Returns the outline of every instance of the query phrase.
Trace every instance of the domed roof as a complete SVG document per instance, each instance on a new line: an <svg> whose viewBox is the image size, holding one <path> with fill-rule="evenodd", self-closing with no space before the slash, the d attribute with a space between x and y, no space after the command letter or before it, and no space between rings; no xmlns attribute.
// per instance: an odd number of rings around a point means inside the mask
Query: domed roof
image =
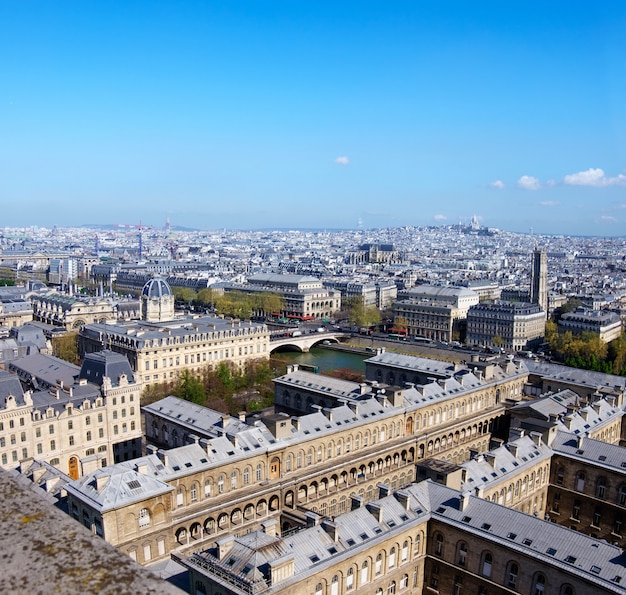
<svg viewBox="0 0 626 595"><path fill-rule="evenodd" d="M167 282L163 278L155 277L148 281L144 286L142 290L142 295L151 298L159 298L167 296L172 296L172 292L171 288Z"/></svg>

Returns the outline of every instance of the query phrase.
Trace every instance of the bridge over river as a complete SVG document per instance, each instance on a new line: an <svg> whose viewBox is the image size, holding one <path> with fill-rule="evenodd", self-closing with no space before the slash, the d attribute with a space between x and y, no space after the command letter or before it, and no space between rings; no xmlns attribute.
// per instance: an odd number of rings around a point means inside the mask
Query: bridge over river
<svg viewBox="0 0 626 595"><path fill-rule="evenodd" d="M330 332L315 332L305 333L295 336L287 336L283 333L277 333L270 336L270 353L282 347L288 347L303 352L308 352L311 347L326 341L338 343L351 337L349 333L336 332L332 331Z"/></svg>

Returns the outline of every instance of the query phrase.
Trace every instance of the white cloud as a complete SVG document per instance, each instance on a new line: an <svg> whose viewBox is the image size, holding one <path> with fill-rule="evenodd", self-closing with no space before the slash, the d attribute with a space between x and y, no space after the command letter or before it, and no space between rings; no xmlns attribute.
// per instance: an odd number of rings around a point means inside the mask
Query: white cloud
<svg viewBox="0 0 626 595"><path fill-rule="evenodd" d="M588 170L564 176L563 182L567 185L601 187L619 185L626 185L626 175L620 174L614 177L607 177L601 168L589 168Z"/></svg>
<svg viewBox="0 0 626 595"><path fill-rule="evenodd" d="M532 176L528 176L524 175L517 182L517 187L521 189L530 190L538 190L541 186L540 181L536 178Z"/></svg>
<svg viewBox="0 0 626 595"><path fill-rule="evenodd" d="M335 163L341 165L348 165L349 163L349 158L346 156L340 156L335 159Z"/></svg>
<svg viewBox="0 0 626 595"><path fill-rule="evenodd" d="M436 214L434 217L435 220L439 221L443 221L447 219L447 218L445 215L441 214Z"/></svg>
<svg viewBox="0 0 626 595"><path fill-rule="evenodd" d="M543 201L539 202L539 205L545 207L549 207L558 206L560 203L556 201Z"/></svg>
<svg viewBox="0 0 626 595"><path fill-rule="evenodd" d="M601 215L599 219L601 223L610 223L608 224L617 223L618 221L617 217L606 215Z"/></svg>
<svg viewBox="0 0 626 595"><path fill-rule="evenodd" d="M503 189L506 187L505 186L504 182L500 180L498 180L491 182L489 185L494 188L499 189Z"/></svg>

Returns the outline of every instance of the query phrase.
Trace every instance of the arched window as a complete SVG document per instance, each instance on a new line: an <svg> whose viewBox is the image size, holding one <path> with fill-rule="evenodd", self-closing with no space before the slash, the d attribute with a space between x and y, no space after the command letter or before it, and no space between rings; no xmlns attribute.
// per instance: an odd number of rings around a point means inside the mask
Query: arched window
<svg viewBox="0 0 626 595"><path fill-rule="evenodd" d="M584 491L585 481L585 476L584 472L581 471L577 473L576 479L576 490L582 492Z"/></svg>
<svg viewBox="0 0 626 595"><path fill-rule="evenodd" d="M532 591L533 595L544 595L545 589L545 577L541 574L536 574L533 585L533 589Z"/></svg>
<svg viewBox="0 0 626 595"><path fill-rule="evenodd" d="M368 582L369 578L369 571L368 562L369 561L365 560L362 565L361 568L360 585L364 585Z"/></svg>
<svg viewBox="0 0 626 595"><path fill-rule="evenodd" d="M437 533L435 537L435 555L440 556L442 556L443 550L443 536L439 533Z"/></svg>
<svg viewBox="0 0 626 595"><path fill-rule="evenodd" d="M619 489L618 498L618 504L621 506L626 506L626 485L622 484Z"/></svg>
<svg viewBox="0 0 626 595"><path fill-rule="evenodd" d="M457 547L457 564L460 566L465 567L467 562L467 547L464 542L460 542Z"/></svg>
<svg viewBox="0 0 626 595"><path fill-rule="evenodd" d="M237 487L237 471L232 471L231 474L231 489L236 489Z"/></svg>
<svg viewBox="0 0 626 595"><path fill-rule="evenodd" d="M262 463L258 463L256 469L256 479L257 481L261 481L263 478L263 467Z"/></svg>
<svg viewBox="0 0 626 595"><path fill-rule="evenodd" d="M393 581L389 584L387 592L389 594L387 595L392 595L396 593L396 583L397 582Z"/></svg>
<svg viewBox="0 0 626 595"><path fill-rule="evenodd" d="M395 567L396 557L396 548L392 546L389 553L389 557L388 568L391 569Z"/></svg>
<svg viewBox="0 0 626 595"><path fill-rule="evenodd" d="M208 497L210 497L211 493L211 480L206 480L205 483L204 488L204 492L205 498Z"/></svg>
<svg viewBox="0 0 626 595"><path fill-rule="evenodd" d="M406 589L408 586L409 578L408 574L404 574L400 582L400 589Z"/></svg>
<svg viewBox="0 0 626 595"><path fill-rule="evenodd" d="M575 592L573 587L569 584L563 584L561 587L560 591L560 595L575 595Z"/></svg>
<svg viewBox="0 0 626 595"><path fill-rule="evenodd" d="M606 482L605 478L599 478L596 485L596 497L600 499L604 499L606 494Z"/></svg>
<svg viewBox="0 0 626 595"><path fill-rule="evenodd" d="M348 591L353 589L354 585L354 570L351 566L347 571L346 580L346 590Z"/></svg>
<svg viewBox="0 0 626 595"><path fill-rule="evenodd" d="M484 554L481 571L483 576L490 577L492 569L493 558L491 554L487 552Z"/></svg>
<svg viewBox="0 0 626 595"><path fill-rule="evenodd" d="M315 595L323 595L323 587L322 583L318 583L315 588Z"/></svg>
<svg viewBox="0 0 626 595"><path fill-rule="evenodd" d="M224 476L222 475L221 474L218 478L218 491L219 493L223 493L224 491Z"/></svg>
<svg viewBox="0 0 626 595"><path fill-rule="evenodd" d="M331 595L338 595L339 593L339 579L338 575L334 575L331 580Z"/></svg>
<svg viewBox="0 0 626 595"><path fill-rule="evenodd" d="M198 498L197 490L197 486L198 487L196 483L193 483L190 490L190 496L191 502L196 502Z"/></svg>
<svg viewBox="0 0 626 595"><path fill-rule="evenodd" d="M250 471L249 467L246 467L243 473L243 481L244 485L248 485L250 481Z"/></svg>
<svg viewBox="0 0 626 595"><path fill-rule="evenodd" d="M375 565L375 573L378 577L382 572L382 553L379 553L376 558Z"/></svg>
<svg viewBox="0 0 626 595"><path fill-rule="evenodd" d="M408 559L408 555L409 543L408 541L404 541L401 552L401 561L404 562Z"/></svg>
<svg viewBox="0 0 626 595"><path fill-rule="evenodd" d="M177 506L182 506L184 503L184 491L182 486L177 487Z"/></svg>
<svg viewBox="0 0 626 595"><path fill-rule="evenodd" d="M507 587L514 589L516 588L518 575L519 571L518 566L515 562L509 562L507 569L506 578L506 583Z"/></svg>

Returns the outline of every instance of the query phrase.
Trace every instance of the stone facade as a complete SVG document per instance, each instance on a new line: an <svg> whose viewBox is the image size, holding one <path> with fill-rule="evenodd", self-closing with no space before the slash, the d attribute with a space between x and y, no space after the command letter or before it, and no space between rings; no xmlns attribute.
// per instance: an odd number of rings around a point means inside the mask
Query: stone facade
<svg viewBox="0 0 626 595"><path fill-rule="evenodd" d="M77 478L102 466L140 456L142 435L139 397L142 386L140 381L135 381L127 361L110 351L87 357L74 383L66 384L61 381L46 391L24 391L17 376L0 371L0 465L5 468L15 468L33 459L46 462L73 478Z"/></svg>

